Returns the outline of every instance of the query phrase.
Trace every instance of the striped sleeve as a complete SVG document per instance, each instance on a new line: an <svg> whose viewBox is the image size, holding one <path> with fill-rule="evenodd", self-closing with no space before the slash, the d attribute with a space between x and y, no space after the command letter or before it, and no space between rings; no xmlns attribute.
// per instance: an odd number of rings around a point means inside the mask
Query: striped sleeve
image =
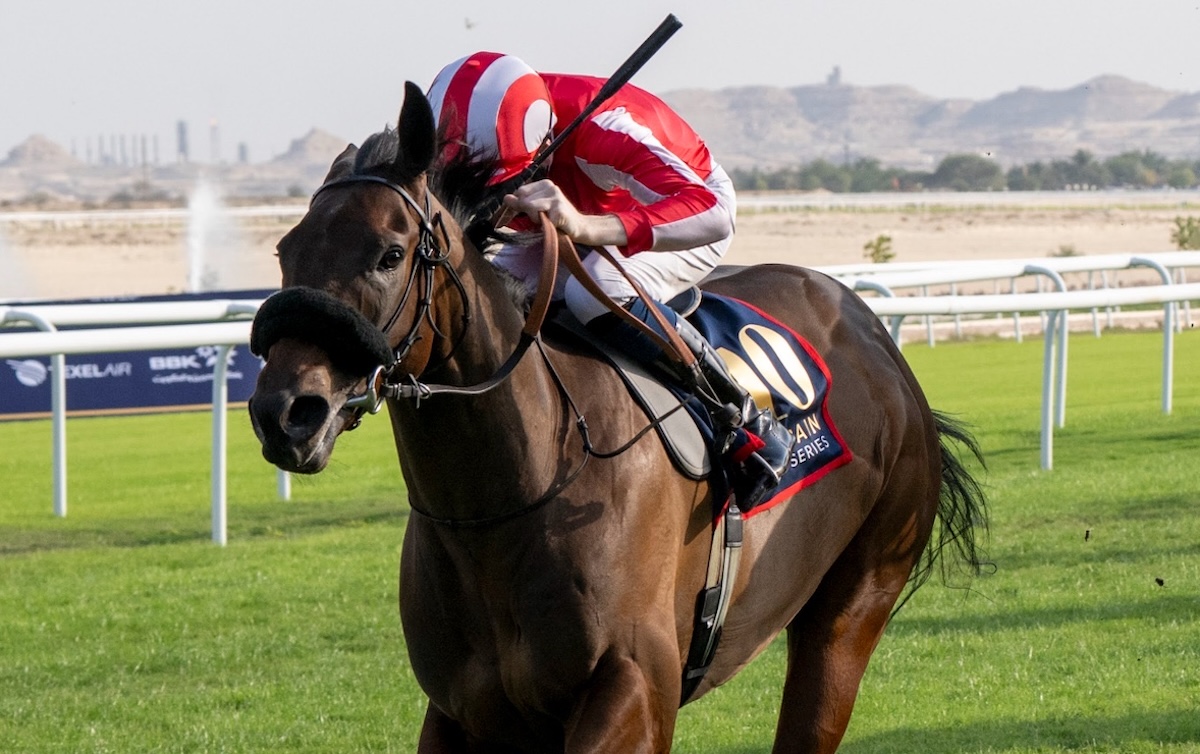
<svg viewBox="0 0 1200 754"><path fill-rule="evenodd" d="M698 171L650 129L635 120L624 107L618 107L595 116L580 127L575 155L576 164L592 183L607 192L625 192L632 201L611 203L606 209L616 215L625 229L628 241L622 252L627 255L646 250L676 250L694 248L718 241L733 232L729 213ZM711 160L701 142L699 149L710 164Z"/></svg>

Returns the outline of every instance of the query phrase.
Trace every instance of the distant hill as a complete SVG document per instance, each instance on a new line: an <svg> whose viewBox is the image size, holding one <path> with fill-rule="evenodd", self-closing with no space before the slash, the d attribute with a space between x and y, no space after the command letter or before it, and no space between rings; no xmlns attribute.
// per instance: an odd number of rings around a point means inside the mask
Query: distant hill
<svg viewBox="0 0 1200 754"><path fill-rule="evenodd" d="M319 129L314 128L300 138L293 140L286 151L269 162L274 165L300 165L305 166L320 165L329 166L334 158L343 151L349 142Z"/></svg>
<svg viewBox="0 0 1200 754"><path fill-rule="evenodd" d="M1052 90L1024 87L984 101L934 98L905 85L858 87L839 81L788 88L752 86L710 90L677 90L662 95L699 131L725 167L774 169L824 159L839 164L867 156L888 166L930 171L948 154L973 153L992 156L1004 167L1069 158L1081 148L1101 159L1128 151L1149 150L1172 159L1200 157L1200 94L1168 91L1117 76L1100 76L1070 89ZM200 174L220 181L229 196L305 195L316 189L332 161L348 142L316 128L293 141L285 152L264 163L213 165L175 163L147 166L94 165L81 162L63 148L41 136L31 136L0 162L0 202L41 194L68 200L100 200L142 183L177 197L186 196Z"/></svg>
<svg viewBox="0 0 1200 754"><path fill-rule="evenodd" d="M56 143L39 134L34 134L11 150L6 159L0 161L0 167L68 166L74 164L82 164L66 150Z"/></svg>
<svg viewBox="0 0 1200 754"><path fill-rule="evenodd" d="M858 87L841 83L784 88L741 87L718 90L683 90L666 93L663 98L679 110L705 139L725 166L774 168L805 163L820 158L838 162L872 156L886 165L916 169L931 169L948 154L967 152L991 155L1007 166L1066 158L1082 148L1102 157L1145 148L1171 158L1200 157L1200 93L1170 92L1117 76L1101 76L1070 89L1053 91L1026 87L983 101L936 99L905 86Z"/></svg>

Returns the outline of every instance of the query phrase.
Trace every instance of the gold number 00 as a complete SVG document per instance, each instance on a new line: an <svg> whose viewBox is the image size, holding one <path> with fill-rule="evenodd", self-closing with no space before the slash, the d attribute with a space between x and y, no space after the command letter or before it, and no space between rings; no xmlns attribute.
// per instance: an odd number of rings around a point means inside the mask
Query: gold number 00
<svg viewBox="0 0 1200 754"><path fill-rule="evenodd" d="M759 325L748 325L739 332L739 341L749 360L749 364L734 352L723 348L717 349L735 378L753 397L760 410L772 407L772 389L790 403L803 410L809 408L816 398L812 379L802 363L784 338L774 331ZM776 367L776 361L780 364L791 380L800 389L798 394Z"/></svg>

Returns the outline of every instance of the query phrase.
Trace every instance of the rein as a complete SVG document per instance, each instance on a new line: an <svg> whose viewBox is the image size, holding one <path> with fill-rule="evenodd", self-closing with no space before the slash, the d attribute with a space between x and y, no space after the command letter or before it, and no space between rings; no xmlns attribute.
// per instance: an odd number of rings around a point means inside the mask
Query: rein
<svg viewBox="0 0 1200 754"><path fill-rule="evenodd" d="M545 323L558 270L558 232L545 214L541 216L544 243L539 286L516 347L495 373L484 381L473 385L422 384L414 375L405 375L400 382L389 382L389 376L403 356L397 354L394 364L377 367L367 379L366 392L348 399L345 404L359 412L377 413L389 397L413 400L417 403L435 395L482 395L506 380L539 336L541 325ZM421 318L427 317L432 305L432 270L427 276L426 297L421 300L422 309L402 343L405 353L418 339L415 333ZM446 250L431 263L447 269L463 300L464 308L463 325L469 322L469 300L456 271L447 264L450 251ZM382 182L405 198L411 208L420 211L413 198L399 186L372 176L361 176ZM385 331L391 328L408 297L406 290L396 313L390 319ZM423 264L429 256L419 255ZM414 277L418 267L413 267Z"/></svg>
<svg viewBox="0 0 1200 754"><path fill-rule="evenodd" d="M589 292L613 312L643 333L685 368L694 371L698 369L696 357L655 306L649 307L649 311L665 334L664 338L608 296L587 272L571 239L562 235L564 252L560 254L560 235L546 214L540 214L543 236L543 250L539 286L516 348L493 376L476 385L466 386L420 383L412 373L392 382L391 374L419 339L420 322L427 319L436 332L437 328L431 315L434 274L438 269L444 270L455 286L464 304L463 326L470 323L470 302L458 274L450 264L450 241L440 212L432 216L430 195L426 191L424 208L402 187L386 178L370 175L356 175L326 183L313 194L312 202L325 190L356 183L373 183L387 187L398 194L418 218L419 234L415 251L417 259L401 299L381 330L386 334L398 319L408 301L419 274L423 276L424 286L412 328L393 350L393 363L378 366L368 378L364 394L349 398L345 405L357 412L352 426L356 426L363 412L376 414L387 398L402 398L420 401L438 394L463 395L481 395L495 388L507 378L539 335L550 305L560 259ZM649 300L642 287L600 246L593 251L602 254L626 279L640 297ZM434 225L441 229L444 246L439 248ZM446 359L458 347L456 341Z"/></svg>
<svg viewBox="0 0 1200 754"><path fill-rule="evenodd" d="M405 398L420 401L438 394L481 395L501 384L508 377L537 337L549 308L556 276L559 252L558 233L543 213L544 252L539 288L516 348L492 377L476 385L462 386L420 383L412 373L391 381L392 373L420 338L418 331L422 321L427 319L436 332L437 328L431 314L435 272L441 269L449 276L464 304L463 326L470 323L470 302L460 278L450 263L450 241L440 212L433 216L430 196L426 192L424 209L404 188L385 178L369 175L358 175L326 183L313 194L313 202L324 190L355 183L374 183L387 187L398 194L418 219L419 233L415 253L417 258L400 301L381 329L385 334L393 327L409 300L419 274L423 278L424 284L412 328L394 349L392 363L378 366L369 377L364 394L349 398L345 405L357 412L351 426L357 426L363 412L377 414L386 398ZM444 243L439 246L435 226L440 229ZM457 349L456 341L445 359Z"/></svg>
<svg viewBox="0 0 1200 754"><path fill-rule="evenodd" d="M360 175L329 182L313 194L313 201L322 191L354 183L374 183L387 187L399 195L418 220L418 238L415 250L416 259L399 303L380 330L385 337L406 307L420 276L424 281L411 329L391 351L392 363L376 366L368 379L363 394L349 398L344 405L355 412L347 428L357 428L364 413L378 413L386 399L412 399L416 404L435 395L483 395L504 382L534 343L556 386L574 415L583 445L583 458L572 471L533 502L498 515L469 519L439 517L410 504L412 511L433 522L452 528L480 528L499 524L535 511L553 500L580 475L591 457L610 458L622 454L677 410L684 408L684 403L652 421L616 450L599 453L591 443L588 425L541 343L540 332L550 306L560 260L599 300L657 342L666 354L674 354L686 367L696 359L655 307L649 308L668 337L664 338L609 297L588 274L570 237L561 236L545 213L540 215L544 240L539 285L515 349L493 375L482 382L468 386L422 383L411 372L394 380L393 373L419 339L418 329L425 319L438 332L432 313L435 272L442 269L450 278L464 303L463 326L470 322L470 299L460 278L450 262L450 239L440 213L433 214L431 197L426 192L424 208L405 188L379 176ZM639 285L628 274L624 275L639 295L645 296ZM456 341L445 358L449 358L461 341ZM437 241L439 228L443 244Z"/></svg>

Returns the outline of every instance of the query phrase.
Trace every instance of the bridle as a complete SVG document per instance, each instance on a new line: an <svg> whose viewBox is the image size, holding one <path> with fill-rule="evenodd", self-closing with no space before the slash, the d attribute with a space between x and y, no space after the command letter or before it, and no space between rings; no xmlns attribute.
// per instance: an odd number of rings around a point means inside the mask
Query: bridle
<svg viewBox="0 0 1200 754"><path fill-rule="evenodd" d="M364 392L348 399L344 405L355 412L348 428L357 427L364 413L377 414L387 398L405 398L419 402L436 394L479 395L490 391L506 379L531 345L537 340L548 309L557 271L558 249L558 232L543 215L545 247L540 285L517 346L495 374L483 382L469 386L443 385L421 383L412 373L394 377L397 368L421 337L419 331L423 321L427 321L437 334L441 334L433 316L433 296L436 274L442 271L454 285L462 302L463 333L471 320L470 300L458 273L450 261L451 241L440 211L433 214L430 193L426 189L423 206L405 188L385 178L372 175L355 175L326 183L314 193L312 200L328 189L359 183L371 183L387 187L401 197L418 222L418 238L413 251L415 258L400 301L380 329L386 336L398 320L419 284L420 292L411 328L392 350L392 363L378 365L368 378ZM449 359L461 341L461 334L442 358Z"/></svg>
<svg viewBox="0 0 1200 754"><path fill-rule="evenodd" d="M463 302L463 325L469 324L470 316L467 293L456 270L449 263L451 241L440 212L433 214L430 194L426 192L424 209L407 190L388 179L372 175L356 175L330 182L320 187L313 195L310 205L326 190L352 184L370 183L384 186L398 194L416 217L418 236L413 252L416 258L399 302L380 329L385 335L391 331L407 304L420 278L423 283L412 328L392 349L393 364L383 365L390 369L403 360L420 339L419 330L422 321L427 319L436 332L437 326L431 315L435 273L443 270L455 286ZM443 243L438 243L437 230L441 231ZM456 342L451 351L458 346Z"/></svg>
<svg viewBox="0 0 1200 754"><path fill-rule="evenodd" d="M418 236L413 252L415 259L399 302L381 328L368 321L361 313L317 291L316 315L330 310L321 308L332 303L335 319L345 325L369 331L371 344L364 347L377 366L372 370L362 394L351 396L344 404L352 413L345 426L346 431L357 427L365 413L376 414L388 398L413 400L418 408L421 401L439 394L476 396L490 391L506 380L531 346L536 345L545 367L576 419L575 423L583 441L583 460L567 475L536 500L506 513L474 519L444 519L413 507L414 511L436 523L457 528L474 528L494 525L532 512L552 500L577 478L591 457L610 458L622 454L684 404L651 421L624 444L609 452L598 452L591 444L587 423L542 344L540 332L550 305L562 249L561 261L596 296L670 350L679 336L665 322L661 323L669 338L665 340L610 299L587 274L569 237L561 236L545 213L540 216L544 239L539 285L515 349L493 375L482 382L467 386L421 383L413 373L395 374L420 337L419 330L426 320L436 333L442 336L432 312L436 273L444 272L456 288L463 304L463 331L441 360L448 360L465 336L466 326L470 321L470 298L451 260L452 242L440 212L434 214L431 196L426 188L423 206L407 189L385 178L371 175L355 175L326 183L313 194L313 201L326 190L358 183L379 184L396 193L416 218ZM420 295L410 331L393 347L388 342L390 333L418 287ZM266 331L256 353L264 356L272 342L285 334L276 330L274 338ZM272 312L284 320L293 320L288 304L281 302ZM260 317L271 302L270 298L259 311ZM388 356L390 363L378 363ZM256 339L252 331L252 351Z"/></svg>
<svg viewBox="0 0 1200 754"><path fill-rule="evenodd" d="M449 262L451 241L440 212L433 214L430 192L426 188L424 207L403 187L383 177L366 174L345 177L325 184L314 193L312 202L325 190L360 183L372 183L386 187L400 196L418 220L418 238L414 251L416 259L400 301L381 329L385 337L399 318L420 276L424 283L411 329L392 350L392 363L378 365L367 380L364 393L347 399L345 406L355 411L348 428L357 427L364 413L377 414L387 398L407 398L418 402L437 394L478 395L488 392L506 379L531 345L541 339L539 334L550 304L560 259L560 234L544 212L540 217L543 233L543 249L539 285L516 348L491 378L472 386L423 384L411 373L394 380L392 374L420 338L419 331L422 321L427 319L435 333L441 334L432 315L435 272L444 271L457 289L463 305L463 333L470 321L470 300L457 272ZM655 307L649 307L665 338L613 301L584 268L571 239L562 235L562 261L575 278L595 297L621 318L642 332L686 369L698 371L697 359ZM649 300L639 284L599 246L594 252L606 255L642 299ZM439 248L435 227L441 230L444 244ZM447 359L459 345L459 339L442 359Z"/></svg>

